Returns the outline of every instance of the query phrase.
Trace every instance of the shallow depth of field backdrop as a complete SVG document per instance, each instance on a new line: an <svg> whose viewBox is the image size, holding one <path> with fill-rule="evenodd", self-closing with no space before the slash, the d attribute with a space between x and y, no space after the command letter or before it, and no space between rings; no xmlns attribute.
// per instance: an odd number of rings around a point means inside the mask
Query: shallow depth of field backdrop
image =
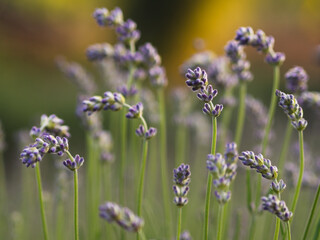
<svg viewBox="0 0 320 240"><path fill-rule="evenodd" d="M315 49L320 42L320 1L316 0L303 1L299 0L286 1L222 0L205 1L133 0L107 1L95 0L88 1L64 0L0 0L0 116L6 136L5 166L10 202L10 212L19 210L20 202L19 195L22 189L30 187L20 184L20 170L25 167L19 160L21 146L17 146L16 134L17 130L28 129L38 123L41 114L58 114L71 129L73 152L84 155L85 136L79 120L75 117L76 89L59 71L54 62L56 56L63 55L69 60L80 62L95 76L97 81L102 82L96 68L86 60L85 51L89 45L102 42L115 42L115 36L112 30L98 26L91 15L96 7L106 7L112 10L116 5L122 8L125 18L130 18L136 21L141 32L140 43L151 42L157 49L167 70L168 80L167 94L175 86L185 87L185 78L179 74L179 66L196 51L193 46L195 38L203 39L206 49L211 50L220 55L224 53L224 44L235 37L235 31L241 26L251 26L255 29L263 29L267 34L275 37L275 50L286 53L286 60L281 68L281 89L284 89L284 73L290 68L296 65L303 66L309 75L309 90L320 91L320 67L316 60ZM246 49L254 79L248 86L248 91L268 105L272 83L272 68L265 64L263 58L251 49ZM309 125L305 132L305 140L310 146L313 156L319 155L318 137L314 137L320 133L319 119L305 111ZM42 175L45 190L52 193L54 175L50 169L52 165L45 163L42 168ZM281 141L286 122L283 112L277 106L274 129L283 131L273 141ZM172 114L167 112L167 122L172 125ZM276 143L271 141L274 151L280 151ZM306 217L309 210L312 196L306 207ZM243 137L243 145L240 151L245 150L246 142ZM251 129L246 123L244 134ZM39 218L38 208L36 207L35 218ZM108 89L101 89L98 94L101 94ZM168 155L173 156L167 161L173 161L174 154ZM205 153L204 158L196 161L205 162ZM169 183L172 177L170 169ZM300 209L303 202L300 198ZM168 151L174 151L171 146Z"/></svg>

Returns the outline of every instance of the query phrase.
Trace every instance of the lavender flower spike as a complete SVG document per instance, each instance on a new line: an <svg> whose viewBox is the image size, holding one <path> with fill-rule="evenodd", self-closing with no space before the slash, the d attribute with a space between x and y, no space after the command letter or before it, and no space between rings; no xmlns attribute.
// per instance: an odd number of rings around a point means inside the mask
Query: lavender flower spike
<svg viewBox="0 0 320 240"><path fill-rule="evenodd" d="M198 90L202 87L206 87L208 84L207 73L199 67L197 67L197 68L193 70L189 69L185 76L187 77L186 84L190 87L191 87L193 91L197 91Z"/></svg>
<svg viewBox="0 0 320 240"><path fill-rule="evenodd" d="M145 138L147 140L148 140L155 136L157 132L157 129L155 128L151 127L146 131L143 125L141 123L138 128L136 130L136 135L140 137Z"/></svg>
<svg viewBox="0 0 320 240"><path fill-rule="evenodd" d="M288 71L285 75L285 77L287 81L286 86L289 91L293 93L299 93L303 92L307 90L307 82L309 78L306 72L302 67L297 66L295 67L288 70Z"/></svg>
<svg viewBox="0 0 320 240"><path fill-rule="evenodd" d="M106 202L106 203L100 206L99 208L100 214L99 212L100 217L106 220L110 223L115 222L120 226L126 230L130 232L137 232L142 228L144 224L144 220L135 215L130 209L121 207L117 204L112 202Z"/></svg>
<svg viewBox="0 0 320 240"><path fill-rule="evenodd" d="M173 187L173 190L175 195L174 199L174 203L179 207L182 207L188 203L188 198L186 197L189 191L189 186L188 186L191 180L190 178L191 174L189 165L182 164L176 169L174 169L173 174L173 180L175 184Z"/></svg>
<svg viewBox="0 0 320 240"><path fill-rule="evenodd" d="M103 44L95 44L88 47L86 51L86 54L89 61L100 61L106 58L111 57L114 55L114 50L112 46L110 44L106 43L101 43Z"/></svg>
<svg viewBox="0 0 320 240"><path fill-rule="evenodd" d="M142 116L143 110L143 104L140 102L136 104L129 108L128 113L126 115L127 118L131 119L136 118L140 118Z"/></svg>
<svg viewBox="0 0 320 240"><path fill-rule="evenodd" d="M78 169L82 166L84 162L84 158L83 158L78 155L77 154L74 158L74 160L66 159L68 160L63 161L63 165L69 169L69 170L74 171L77 169Z"/></svg>
<svg viewBox="0 0 320 240"><path fill-rule="evenodd" d="M285 222L289 221L293 214L294 213L290 212L286 205L284 201L280 201L275 195L271 195L271 194L267 196L269 197L263 197L261 198L262 204L262 209L270 212L278 217L283 221Z"/></svg>
<svg viewBox="0 0 320 240"><path fill-rule="evenodd" d="M118 8L116 8L110 12L105 8L99 8L94 11L93 16L96 20L99 26L106 26L113 27L117 26L123 23L123 14L121 9L117 7Z"/></svg>

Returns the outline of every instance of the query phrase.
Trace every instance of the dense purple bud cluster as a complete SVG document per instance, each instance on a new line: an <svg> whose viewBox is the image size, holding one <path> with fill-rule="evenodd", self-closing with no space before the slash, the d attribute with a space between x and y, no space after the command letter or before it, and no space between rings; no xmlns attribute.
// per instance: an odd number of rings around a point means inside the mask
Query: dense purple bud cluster
<svg viewBox="0 0 320 240"><path fill-rule="evenodd" d="M268 159L264 158L262 154L255 155L252 151L243 151L241 156L238 157L239 159L244 165L256 170L259 173L266 179L271 180L276 180L278 176L278 169L277 167L272 165L271 161Z"/></svg>
<svg viewBox="0 0 320 240"><path fill-rule="evenodd" d="M173 181L175 185L173 186L173 190L175 195L174 199L174 203L179 207L182 207L188 203L188 198L186 197L189 191L189 184L191 180L190 177L191 175L190 166L185 164L181 164L177 169L174 169L173 174Z"/></svg>
<svg viewBox="0 0 320 240"><path fill-rule="evenodd" d="M266 58L265 59L268 64L273 65L280 65L284 62L285 58L285 54L278 52L274 52L274 38L271 36L267 36L262 30L258 30L254 33L253 29L250 27L242 27L237 30L235 40L241 45L251 46L257 49L257 51L266 54Z"/></svg>
<svg viewBox="0 0 320 240"><path fill-rule="evenodd" d="M137 104L130 107L127 114L126 113L126 117L130 119L137 118L141 118L141 117L143 113L143 104L141 102L137 103Z"/></svg>
<svg viewBox="0 0 320 240"><path fill-rule="evenodd" d="M216 189L215 194L217 199L220 204L224 204L231 199L231 191L229 191L230 186L231 182L235 179L237 167L237 158L238 154L237 147L236 143L233 142L226 144L226 149L224 155L218 153L214 155L210 153L207 157L207 168L213 176L213 183Z"/></svg>
<svg viewBox="0 0 320 240"><path fill-rule="evenodd" d="M143 61L142 62L145 67L150 68L161 64L161 58L156 48L150 43L145 43L145 44L139 47L139 51L138 51L142 56Z"/></svg>
<svg viewBox="0 0 320 240"><path fill-rule="evenodd" d="M157 129L152 127L151 127L146 131L145 127L141 124L140 124L138 128L136 130L136 135L142 138L144 138L148 140L155 136L157 133Z"/></svg>
<svg viewBox="0 0 320 240"><path fill-rule="evenodd" d="M75 159L68 159L64 161L63 160L63 165L69 169L69 170L74 171L77 169L78 169L82 166L84 162L84 158L80 157L78 154L73 158Z"/></svg>
<svg viewBox="0 0 320 240"><path fill-rule="evenodd" d="M246 54L244 53L243 46L241 46L237 41L231 40L233 41L229 41L225 47L225 51L226 55L230 60L231 64L231 68L233 72L237 77L240 81L250 81L253 79L253 75L250 71L250 64L246 59Z"/></svg>
<svg viewBox="0 0 320 240"><path fill-rule="evenodd" d="M114 55L114 50L113 46L108 43L104 43L100 44L95 44L88 47L86 51L86 55L89 61L100 61L106 58L115 56Z"/></svg>
<svg viewBox="0 0 320 240"><path fill-rule="evenodd" d="M137 216L129 209L125 207L122 207L115 203L111 202L107 202L104 204L99 206L99 212L100 217L106 220L110 223L115 222L121 227L127 231L132 232L138 232L142 228L144 224L144 220L141 218Z"/></svg>
<svg viewBox="0 0 320 240"><path fill-rule="evenodd" d="M129 19L127 21L120 25L116 28L116 32L118 35L119 41L127 44L134 43L138 40L140 39L140 31L136 29L137 27L137 25L133 20Z"/></svg>
<svg viewBox="0 0 320 240"><path fill-rule="evenodd" d="M109 10L105 8L99 8L94 11L93 16L96 20L98 24L98 25L103 26L116 27L122 24L123 22L123 14L121 9L117 7L115 9L109 12Z"/></svg>
<svg viewBox="0 0 320 240"><path fill-rule="evenodd" d="M104 93L104 99L100 96L95 96L91 97L87 100L83 101L84 108L83 109L84 112L88 112L88 115L90 115L94 112L100 111L103 110L108 110L117 111L121 109L122 109L124 102L125 104L125 99L123 95L117 92L113 93L112 93L108 91Z"/></svg>
<svg viewBox="0 0 320 240"><path fill-rule="evenodd" d="M290 92L295 93L301 93L306 91L307 89L307 83L309 79L308 75L304 69L302 67L296 66L296 67L289 69L287 73L285 74L286 82L286 87Z"/></svg>
<svg viewBox="0 0 320 240"><path fill-rule="evenodd" d="M294 128L299 131L303 131L307 126L307 122L303 117L303 110L298 103L294 95L290 94L285 94L285 93L278 90L276 90L276 94L279 99L279 105L284 111L291 120L291 122Z"/></svg>
<svg viewBox="0 0 320 240"><path fill-rule="evenodd" d="M290 212L286 205L287 204L283 201L281 201L274 195L269 194L268 197L265 197L265 196L261 198L262 204L262 209L270 212L280 218L281 220L286 222L290 220L293 214L294 213Z"/></svg>
<svg viewBox="0 0 320 240"><path fill-rule="evenodd" d="M199 99L204 102L203 112L209 116L218 117L221 113L223 109L223 105L219 104L214 105L212 102L213 98L217 95L218 91L215 89L213 89L212 85L208 85L207 73L199 67L197 67L197 68L193 70L189 69L186 75L187 80L186 81L187 86L191 87L193 92L199 91L197 94L198 99Z"/></svg>
<svg viewBox="0 0 320 240"><path fill-rule="evenodd" d="M35 164L43 159L44 155L48 153L58 154L59 156L63 155L67 150L68 152L69 147L67 138L60 138L59 136L55 137L52 135L47 134L43 134L41 138L37 138L34 143L24 148L21 154L20 155L20 159L27 167L32 166L30 167L35 167Z"/></svg>

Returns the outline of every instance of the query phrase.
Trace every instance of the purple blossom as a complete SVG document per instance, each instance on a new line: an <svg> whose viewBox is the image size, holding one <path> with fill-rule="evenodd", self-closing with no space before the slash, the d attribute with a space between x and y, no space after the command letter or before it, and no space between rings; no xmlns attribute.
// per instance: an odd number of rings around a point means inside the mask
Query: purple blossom
<svg viewBox="0 0 320 240"><path fill-rule="evenodd" d="M74 171L77 169L78 169L82 166L84 162L84 158L83 158L78 155L77 154L74 158L74 160L66 159L68 160L63 161L63 165L69 169L69 170Z"/></svg>
<svg viewBox="0 0 320 240"><path fill-rule="evenodd" d="M299 93L303 92L307 90L307 83L309 79L308 75L304 69L302 67L296 66L296 67L289 69L287 73L285 74L286 82L286 88L293 93L299 92L297 93Z"/></svg>
<svg viewBox="0 0 320 240"><path fill-rule="evenodd" d="M142 116L143 110L143 104L140 102L138 103L137 104L130 107L127 114L126 115L126 116L128 119L139 118Z"/></svg>

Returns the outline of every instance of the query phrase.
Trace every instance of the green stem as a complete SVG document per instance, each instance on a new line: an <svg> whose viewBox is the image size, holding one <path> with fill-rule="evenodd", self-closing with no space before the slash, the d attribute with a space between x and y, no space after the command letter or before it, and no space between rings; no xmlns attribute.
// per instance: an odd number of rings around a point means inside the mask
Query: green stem
<svg viewBox="0 0 320 240"><path fill-rule="evenodd" d="M255 238L255 228L256 224L255 224L256 222L255 221L256 217L254 213L250 214L252 215L251 218L250 229L249 236L249 240L254 240Z"/></svg>
<svg viewBox="0 0 320 240"><path fill-rule="evenodd" d="M178 210L177 228L177 232L176 239L179 240L180 240L181 229L182 213L182 208L181 206Z"/></svg>
<svg viewBox="0 0 320 240"><path fill-rule="evenodd" d="M252 213L252 205L251 207L252 199L251 182L251 173L249 169L247 169L246 172L246 177L247 193L247 207L250 213Z"/></svg>
<svg viewBox="0 0 320 240"><path fill-rule="evenodd" d="M204 234L203 235L205 240L207 240L208 239L209 219L210 201L211 197L211 191L213 178L212 174L209 173L207 183L206 197L205 208L204 230ZM216 148L217 127L217 121L215 117L212 117L212 139L211 150L211 154L215 154Z"/></svg>
<svg viewBox="0 0 320 240"><path fill-rule="evenodd" d="M238 150L240 147L243 130L244 123L245 117L245 100L247 88L247 84L245 82L241 82L239 92L239 99L238 116L236 130L235 137L235 141L238 147Z"/></svg>
<svg viewBox="0 0 320 240"><path fill-rule="evenodd" d="M319 183L315 198L314 199L314 200L311 211L309 217L304 233L303 238L301 239L306 240L307 238L308 233L314 214L314 213L318 203L320 192L320 185Z"/></svg>
<svg viewBox="0 0 320 240"><path fill-rule="evenodd" d="M78 211L78 171L76 168L74 171L74 232L75 240L79 240L79 236ZM74 162L75 161L72 155L68 150L67 152L66 152L72 162Z"/></svg>
<svg viewBox="0 0 320 240"><path fill-rule="evenodd" d="M44 206L43 199L42 190L41 175L40 170L40 166L39 162L37 162L35 167L36 169L36 177L38 188L39 199L41 211L41 217L43 229L44 239L47 240L48 240L48 233L46 221Z"/></svg>
<svg viewBox="0 0 320 240"><path fill-rule="evenodd" d="M167 170L167 150L166 121L165 102L164 91L162 88L157 90L157 94L159 106L160 116L160 132L159 130L160 138L160 162L161 174L162 190L164 209L164 220L166 232L166 236L167 238L171 235L172 231L171 227L172 227L170 223L171 223L170 204L169 206L170 201L168 201L169 197L169 192Z"/></svg>
<svg viewBox="0 0 320 240"><path fill-rule="evenodd" d="M314 233L313 240L319 240L320 238L319 239L320 233L320 214L319 216L319 220L318 218L316 229Z"/></svg>
<svg viewBox="0 0 320 240"><path fill-rule="evenodd" d="M141 240L146 240L146 238L144 233L141 229L138 233L138 234L141 238Z"/></svg>
<svg viewBox="0 0 320 240"><path fill-rule="evenodd" d="M218 213L218 220L217 224L218 224L217 230L218 228L217 235L217 240L221 240L222 239L223 225L223 220L225 205L221 205L220 203Z"/></svg>
<svg viewBox="0 0 320 240"><path fill-rule="evenodd" d="M290 225L290 221L287 221L286 226L287 224L287 228L288 240L291 240L291 232Z"/></svg>
<svg viewBox="0 0 320 240"><path fill-rule="evenodd" d="M140 218L141 216L141 209L143 196L144 182L145 172L147 156L148 146L148 140L144 139L143 141L142 152L142 159L141 164L140 177L138 191L138 199L137 203L138 203L137 209L137 213ZM137 240L141 239L140 238L140 236L138 233L137 235Z"/></svg>
<svg viewBox="0 0 320 240"><path fill-rule="evenodd" d="M292 130L293 128L291 124L291 120L289 119L287 124L286 131L282 148L279 161L278 163L279 171L279 179L283 174L284 166L287 155L288 149L289 149L290 141L292 133Z"/></svg>
<svg viewBox="0 0 320 240"><path fill-rule="evenodd" d="M125 189L125 175L126 155L127 150L126 147L127 143L126 139L127 133L127 129L126 112L124 111L122 112L121 121L121 129L120 127L121 134L120 132L121 140L121 148L120 165L119 172L120 170L119 179L119 199L121 204L124 204L125 195L124 197Z"/></svg>
<svg viewBox="0 0 320 240"><path fill-rule="evenodd" d="M238 210L236 217L236 223L235 230L233 238L233 240L238 240L240 236L241 222L241 214Z"/></svg>
<svg viewBox="0 0 320 240"><path fill-rule="evenodd" d="M232 114L233 106L229 106L223 109L223 113L221 116L221 134L220 141L219 145L218 152L222 152L224 150L224 146L226 142L226 139L230 123ZM224 93L224 97L227 97L232 96L233 90L235 88L231 87L233 88L227 88Z"/></svg>
<svg viewBox="0 0 320 240"><path fill-rule="evenodd" d="M280 220L277 216L276 219L276 225L274 234L274 238L272 239L277 240L279 236L280 224Z"/></svg>
<svg viewBox="0 0 320 240"><path fill-rule="evenodd" d="M291 206L291 210L294 214L295 212L296 206L299 196L302 183L304 168L304 154L303 137L303 131L299 131L299 139L300 157L300 168L298 180L295 192L293 201ZM291 218L291 222L292 220L294 218Z"/></svg>
<svg viewBox="0 0 320 240"><path fill-rule="evenodd" d="M74 171L74 228L75 240L79 240L79 235L78 212L78 171L76 168Z"/></svg>

